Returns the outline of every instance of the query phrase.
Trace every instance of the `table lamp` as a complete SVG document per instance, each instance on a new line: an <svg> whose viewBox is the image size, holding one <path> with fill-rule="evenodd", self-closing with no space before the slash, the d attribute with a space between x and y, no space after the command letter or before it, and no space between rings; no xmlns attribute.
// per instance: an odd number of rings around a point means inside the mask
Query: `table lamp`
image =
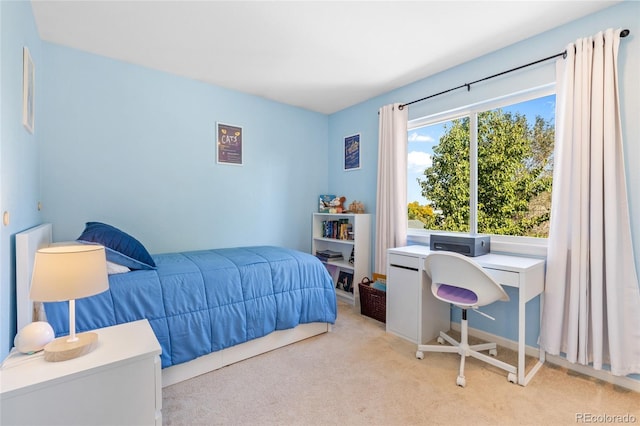
<svg viewBox="0 0 640 426"><path fill-rule="evenodd" d="M55 245L37 250L35 259L30 291L30 298L35 301L46 302L54 302L69 301L69 335L53 340L44 347L44 360L53 362L69 360L86 354L92 351L98 342L98 334L91 332L76 334L75 323L75 300L100 293L108 289L108 280L105 247L98 245L71 244Z"/></svg>

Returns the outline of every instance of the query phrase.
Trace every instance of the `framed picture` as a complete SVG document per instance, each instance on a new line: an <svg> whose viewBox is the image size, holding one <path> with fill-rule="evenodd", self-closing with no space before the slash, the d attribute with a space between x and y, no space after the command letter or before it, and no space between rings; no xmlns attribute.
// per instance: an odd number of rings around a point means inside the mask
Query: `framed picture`
<svg viewBox="0 0 640 426"><path fill-rule="evenodd" d="M346 271L339 271L338 279L336 284L336 288L342 290L346 292L353 293L353 273Z"/></svg>
<svg viewBox="0 0 640 426"><path fill-rule="evenodd" d="M243 132L242 127L220 123L216 123L217 144L216 151L217 163L224 164L239 165L243 165Z"/></svg>
<svg viewBox="0 0 640 426"><path fill-rule="evenodd" d="M35 98L34 100L35 92L35 68L28 48L25 46L23 49L23 125L30 133L34 133Z"/></svg>
<svg viewBox="0 0 640 426"><path fill-rule="evenodd" d="M346 136L344 139L344 170L347 171L360 169L361 165L360 134L353 134L355 135Z"/></svg>
<svg viewBox="0 0 640 426"><path fill-rule="evenodd" d="M319 201L318 212L321 213L327 213L330 211L331 205L331 201L333 201L336 197L335 195L323 194L319 196Z"/></svg>

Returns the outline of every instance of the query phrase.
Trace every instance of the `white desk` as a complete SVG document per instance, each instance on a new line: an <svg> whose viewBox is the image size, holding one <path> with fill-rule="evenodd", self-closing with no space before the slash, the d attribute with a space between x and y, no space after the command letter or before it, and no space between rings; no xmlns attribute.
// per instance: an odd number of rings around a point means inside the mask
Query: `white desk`
<svg viewBox="0 0 640 426"><path fill-rule="evenodd" d="M439 330L447 330L441 327L443 320L443 311L431 294L429 278L424 271L424 260L430 252L429 246L414 245L405 247L388 249L387 282L387 331L418 343L424 343L436 337ZM544 363L545 355L544 351L539 351L539 358L535 366L525 375L525 323L526 303L544 291L544 260L524 257L490 253L472 258L502 285L518 288L518 361L517 370L518 384L525 386ZM409 306L399 306L399 301L416 301L417 306L416 310ZM449 322L449 312L447 308L446 315L447 327ZM413 277L414 279L407 281L406 277ZM448 306L441 302L437 302L441 305Z"/></svg>

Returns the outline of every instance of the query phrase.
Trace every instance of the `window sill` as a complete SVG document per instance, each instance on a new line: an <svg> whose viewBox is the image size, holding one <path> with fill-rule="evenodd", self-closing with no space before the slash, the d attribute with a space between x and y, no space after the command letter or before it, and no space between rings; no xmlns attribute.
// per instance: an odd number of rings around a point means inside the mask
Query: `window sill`
<svg viewBox="0 0 640 426"><path fill-rule="evenodd" d="M491 235L491 252L535 257L546 258L548 240L544 238L520 237L509 236ZM407 231L407 245L429 245L430 235L438 232L409 228Z"/></svg>

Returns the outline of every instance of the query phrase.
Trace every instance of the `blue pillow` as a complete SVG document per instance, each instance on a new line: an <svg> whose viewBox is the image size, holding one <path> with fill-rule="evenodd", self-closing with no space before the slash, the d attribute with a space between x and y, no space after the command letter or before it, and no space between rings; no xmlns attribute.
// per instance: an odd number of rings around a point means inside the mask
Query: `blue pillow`
<svg viewBox="0 0 640 426"><path fill-rule="evenodd" d="M100 222L87 222L84 230L77 240L84 243L96 243L105 246L106 256L108 261L133 269L155 269L156 265L151 256L143 245L133 237L114 227Z"/></svg>

